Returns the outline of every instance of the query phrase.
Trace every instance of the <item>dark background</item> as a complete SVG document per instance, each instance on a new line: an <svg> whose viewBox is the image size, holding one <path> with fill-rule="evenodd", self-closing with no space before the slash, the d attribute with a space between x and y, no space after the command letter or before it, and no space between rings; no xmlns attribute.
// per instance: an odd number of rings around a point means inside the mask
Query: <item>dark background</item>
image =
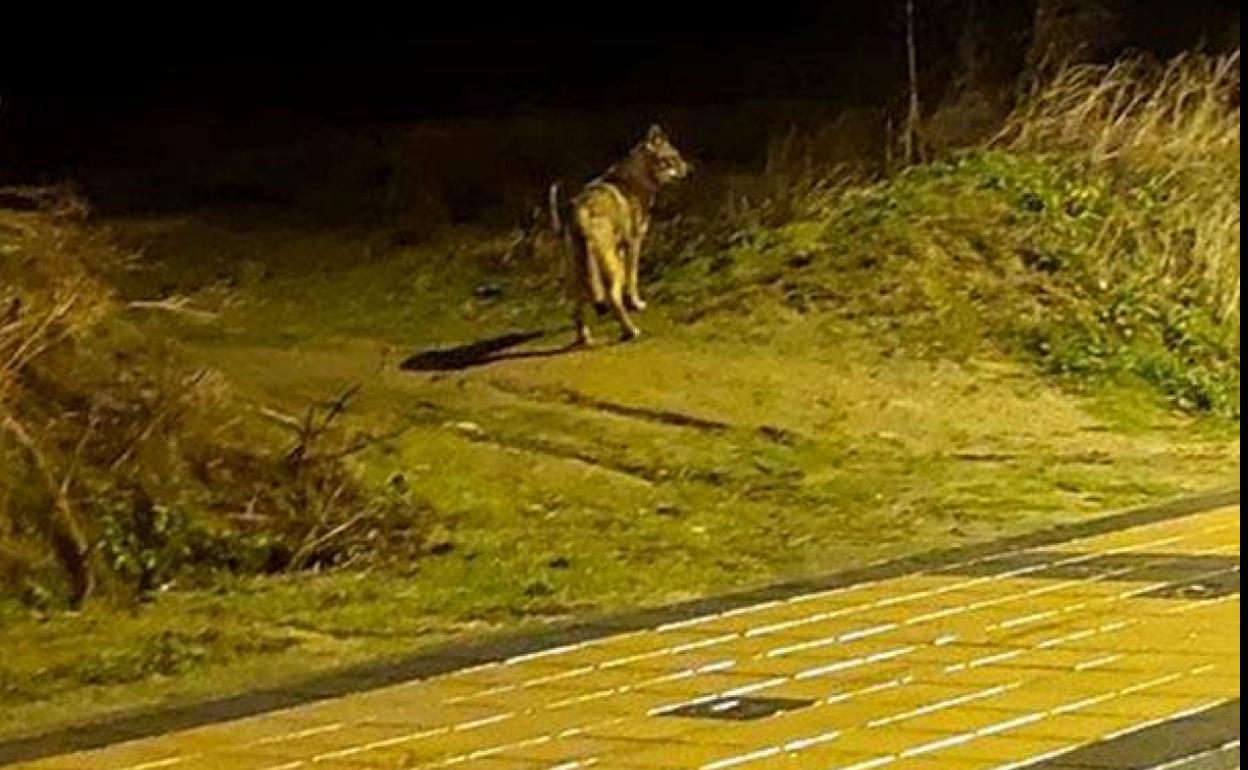
<svg viewBox="0 0 1248 770"><path fill-rule="evenodd" d="M899 105L905 93L903 0L846 1L815 4L631 5L623 1L567 6L537 3L367 6L359 3L292 6L224 4L84 11L68 4L7 12L0 52L0 177L62 173L110 154L121 143L133 154L170 119L193 123L199 116L236 142L280 124L286 130L302 121L346 127L433 117L506 115L521 112L647 112L667 104L693 109L780 98L806 99L833 105ZM1112 31L1124 45L1164 54L1201 45L1238 45L1238 4L1229 0L1120 0L1126 12ZM921 71L928 105L940 100L954 79L957 43L968 0L916 0ZM1036 0L975 0L1001 79L1017 75ZM205 152L202 142L188 152Z"/></svg>
<svg viewBox="0 0 1248 770"><path fill-rule="evenodd" d="M345 5L332 18L312 12L262 13L219 7L209 15L155 16L76 22L67 29L46 18L29 21L4 52L0 89L49 115L126 115L154 107L195 106L206 109L244 110L280 106L339 116L405 116L539 105L577 106L611 98L680 98L741 96L775 88L808 90L857 68L882 44L893 16L886 3L849 2L818 7L794 7L763 20L748 12L656 9L641 12L585 5L575 12L526 3L522 13L504 8L496 14L483 5L472 11L352 11Z"/></svg>

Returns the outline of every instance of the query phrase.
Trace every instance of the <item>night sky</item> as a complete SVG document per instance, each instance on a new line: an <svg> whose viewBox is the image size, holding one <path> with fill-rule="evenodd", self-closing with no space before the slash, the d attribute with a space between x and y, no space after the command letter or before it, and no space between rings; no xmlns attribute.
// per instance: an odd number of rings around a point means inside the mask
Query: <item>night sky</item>
<svg viewBox="0 0 1248 770"><path fill-rule="evenodd" d="M659 104L725 104L764 97L805 97L849 104L893 98L902 88L901 0L847 1L816 4L663 5L526 3L504 5L454 3L375 6L359 3L313 5L165 4L157 11L36 6L7 9L0 56L0 146L0 150L73 145L103 129L121 124L140 131L161 113L174 112L253 119L260 114L296 114L345 123L445 115L506 113L529 109L589 111ZM1172 47L1194 44L1210 26L1225 25L1230 0L1137 0L1134 15L1141 41ZM962 0L918 0L925 73L949 64ZM984 14L1003 10L1026 19L1030 0L977 0Z"/></svg>
<svg viewBox="0 0 1248 770"><path fill-rule="evenodd" d="M81 22L68 29L22 37L0 52L0 86L15 99L60 113L122 114L155 106L247 107L282 106L323 111L434 112L536 104L569 104L591 97L600 85L678 97L689 84L709 88L740 87L743 68L765 77L747 79L750 88L784 84L783 70L817 58L836 61L820 48L833 38L842 46L864 41L888 23L878 3L848 3L843 7L793 8L764 23L742 12L717 11L711 23L702 12L653 10L609 24L580 12L575 16L529 3L522 14L513 10L490 23L485 9L433 15L412 11L342 12L340 17L313 14L257 16L215 9L212 15L101 20L99 27ZM32 23L27 29L54 29L53 25Z"/></svg>

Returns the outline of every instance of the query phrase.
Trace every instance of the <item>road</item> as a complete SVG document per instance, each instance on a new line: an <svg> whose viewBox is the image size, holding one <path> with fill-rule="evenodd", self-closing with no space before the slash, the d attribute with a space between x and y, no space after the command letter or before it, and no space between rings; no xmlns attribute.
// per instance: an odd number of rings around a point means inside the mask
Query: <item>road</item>
<svg viewBox="0 0 1248 770"><path fill-rule="evenodd" d="M631 768L913 770L996 768L1222 768L1239 766L1239 509L1237 492L1233 504L1120 517L1109 525L864 572L849 579L761 593L755 600L702 606L644 627L624 620L613 630L549 639L538 649L483 662L478 648L444 655L432 676L83 751L45 756L13 766L29 770L360 770L380 768Z"/></svg>

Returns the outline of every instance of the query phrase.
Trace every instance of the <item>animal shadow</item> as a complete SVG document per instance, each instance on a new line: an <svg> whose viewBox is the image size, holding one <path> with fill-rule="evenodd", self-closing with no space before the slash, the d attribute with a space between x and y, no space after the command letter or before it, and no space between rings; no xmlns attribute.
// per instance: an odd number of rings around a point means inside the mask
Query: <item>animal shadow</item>
<svg viewBox="0 0 1248 770"><path fill-rule="evenodd" d="M552 332L544 330L522 332L513 332L453 347L437 347L417 352L405 359L400 365L401 370L412 372L436 372L457 371L509 360L552 357L576 351L577 346L573 344L531 350L515 351L511 349L546 336Z"/></svg>

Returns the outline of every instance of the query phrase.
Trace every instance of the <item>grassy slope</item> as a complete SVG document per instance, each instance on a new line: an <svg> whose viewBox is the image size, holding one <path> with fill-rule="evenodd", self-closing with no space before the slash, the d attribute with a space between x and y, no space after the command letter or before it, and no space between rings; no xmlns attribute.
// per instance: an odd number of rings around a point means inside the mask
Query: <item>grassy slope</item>
<svg viewBox="0 0 1248 770"><path fill-rule="evenodd" d="M192 349L268 402L293 404L371 376L357 415L381 428L410 421L410 431L366 458L361 470L382 482L396 474L434 505L438 518L428 557L406 568L239 582L208 591L174 591L132 615L6 619L5 708L25 730L137 704L186 699L298 677L308 672L473 634L646 604L846 567L906 552L1014 532L1173 494L1233 482L1239 465L1233 427L1176 415L1142 386L1110 386L1083 398L1061 392L1021 364L987 350L958 362L900 351L853 323L760 300L748 314L684 325L661 310L647 320L648 339L635 346L509 361L449 376L375 370L386 349L408 340L463 339L465 321L450 311L444 327L402 324L411 300L372 304L376 337L361 336L368 316L342 299L417 268L402 260L354 271L296 294L259 289L266 305L306 308L288 326L266 310L264 333L239 310L240 334L198 338ZM513 329L505 300L479 320L487 329ZM355 325L350 337L329 332Z"/></svg>
<svg viewBox="0 0 1248 770"><path fill-rule="evenodd" d="M994 152L913 170L887 184L808 196L783 214L679 224L658 235L652 306L641 343L561 355L569 333L543 271L532 265L497 266L498 240L467 231L419 248L378 250L368 237L220 228L194 221L129 224L126 229L170 261L170 279L199 283L220 268L236 273L240 298L214 327L187 325L178 334L190 354L220 369L258 401L291 409L355 382L367 382L354 416L379 432L405 426L405 433L360 457L359 472L375 484L405 484L432 504L436 519L425 557L411 564L306 576L227 581L211 590L174 590L128 615L94 608L81 616L34 617L12 609L0 616L7 655L0 667L1 735L27 732L134 706L187 701L489 631L521 627L844 568L908 552L1016 532L1193 490L1235 483L1238 473L1238 316L1227 323L1166 291L1106 282L1089 264L1093 238L1110 216L1140 209L1139 197L1113 173L1053 157ZM459 372L403 372L395 364L415 349L532 329L550 333L520 349L531 354ZM1118 305L1124 288L1142 311L1108 324L1093 311ZM473 290L486 281L500 285L500 299L477 299Z"/></svg>

